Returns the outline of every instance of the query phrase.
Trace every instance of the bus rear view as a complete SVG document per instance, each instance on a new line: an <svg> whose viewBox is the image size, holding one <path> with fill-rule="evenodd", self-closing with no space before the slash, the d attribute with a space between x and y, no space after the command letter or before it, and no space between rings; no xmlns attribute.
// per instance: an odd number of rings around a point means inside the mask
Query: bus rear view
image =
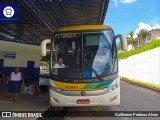
<svg viewBox="0 0 160 120"><path fill-rule="evenodd" d="M51 42L50 69L50 83L49 88L50 98L50 102L52 106L59 106L63 107L76 106L105 106L120 105L120 83L118 75L118 64L116 44L116 39L118 36L121 40L123 49L126 49L126 41L122 35L114 36L113 30L109 26L99 25L85 25L81 26L66 27L58 29L55 33L54 38ZM56 65L62 66L58 68Z"/></svg>

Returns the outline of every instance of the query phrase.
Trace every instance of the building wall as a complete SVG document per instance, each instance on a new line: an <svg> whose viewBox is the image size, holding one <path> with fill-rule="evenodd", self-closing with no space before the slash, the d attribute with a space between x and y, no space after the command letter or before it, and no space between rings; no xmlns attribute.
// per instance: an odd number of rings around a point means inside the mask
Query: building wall
<svg viewBox="0 0 160 120"><path fill-rule="evenodd" d="M148 42L155 38L160 38L160 29L154 29L150 31L149 32L149 33L146 38L146 42Z"/></svg>
<svg viewBox="0 0 160 120"><path fill-rule="evenodd" d="M14 70L15 67L20 67L22 72L24 75L26 79L31 79L31 77L29 76L32 76L37 79L38 79L39 75L40 61L40 46L29 45L25 44L11 42L3 41L0 40L0 53L1 51L0 59L4 59L4 68L3 68L5 72L5 76L8 77L10 73ZM34 71L33 69L32 71L34 75L30 75L28 73L30 72L31 74L31 70L27 69L27 65L28 61L35 61L34 67ZM3 57L3 52L8 52L6 53L15 52L16 57L14 58Z"/></svg>
<svg viewBox="0 0 160 120"><path fill-rule="evenodd" d="M129 44L127 49L128 51L133 49L133 48L132 44Z"/></svg>
<svg viewBox="0 0 160 120"><path fill-rule="evenodd" d="M154 49L135 55L134 55L126 59L122 60L119 61L119 72L120 76L126 77L132 79L139 80L145 82L156 84L160 84L160 47Z"/></svg>
<svg viewBox="0 0 160 120"><path fill-rule="evenodd" d="M151 32L151 39L158 38L160 37L160 29L153 29Z"/></svg>

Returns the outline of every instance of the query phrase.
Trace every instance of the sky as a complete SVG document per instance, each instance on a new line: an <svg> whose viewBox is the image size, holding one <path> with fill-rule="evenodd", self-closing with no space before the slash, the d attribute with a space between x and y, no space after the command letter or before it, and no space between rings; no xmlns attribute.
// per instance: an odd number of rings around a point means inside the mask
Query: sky
<svg viewBox="0 0 160 120"><path fill-rule="evenodd" d="M120 34L120 33L126 36L130 31L134 31L134 37L136 37L136 33L138 33L140 29L147 29L148 31L152 29L159 28L160 28L160 0L110 0L110 1L107 12L105 18L104 24L112 26L113 29L115 34Z"/></svg>

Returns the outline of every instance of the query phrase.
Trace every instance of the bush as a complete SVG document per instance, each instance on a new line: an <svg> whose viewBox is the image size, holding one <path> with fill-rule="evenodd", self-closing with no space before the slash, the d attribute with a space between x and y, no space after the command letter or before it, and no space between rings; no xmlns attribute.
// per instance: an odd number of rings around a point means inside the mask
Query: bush
<svg viewBox="0 0 160 120"><path fill-rule="evenodd" d="M139 54L140 53L153 49L157 47L160 47L160 39L153 39L152 41L144 45L138 47L134 50L131 50L126 52L122 52L118 53L118 56L119 60L127 58L133 55Z"/></svg>
<svg viewBox="0 0 160 120"><path fill-rule="evenodd" d="M40 61L40 66L49 66L49 63L44 61Z"/></svg>

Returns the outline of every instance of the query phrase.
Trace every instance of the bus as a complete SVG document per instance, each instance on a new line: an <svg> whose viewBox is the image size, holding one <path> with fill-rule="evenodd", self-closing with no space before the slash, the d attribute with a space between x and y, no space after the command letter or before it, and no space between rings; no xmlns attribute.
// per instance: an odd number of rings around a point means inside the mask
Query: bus
<svg viewBox="0 0 160 120"><path fill-rule="evenodd" d="M61 107L84 106L111 106L120 104L120 82L118 74L118 63L116 43L118 37L122 46L122 50L127 50L127 42L125 36L120 34L115 36L113 31L110 26L102 25L81 25L79 26L71 26L57 29L52 40L45 40L51 43L50 58L50 77L49 86L50 102L52 106L57 107ZM61 58L65 67L61 68L55 68L54 65L58 62L58 58ZM45 44L42 45L43 52L45 52ZM43 43L47 44L44 40Z"/></svg>

